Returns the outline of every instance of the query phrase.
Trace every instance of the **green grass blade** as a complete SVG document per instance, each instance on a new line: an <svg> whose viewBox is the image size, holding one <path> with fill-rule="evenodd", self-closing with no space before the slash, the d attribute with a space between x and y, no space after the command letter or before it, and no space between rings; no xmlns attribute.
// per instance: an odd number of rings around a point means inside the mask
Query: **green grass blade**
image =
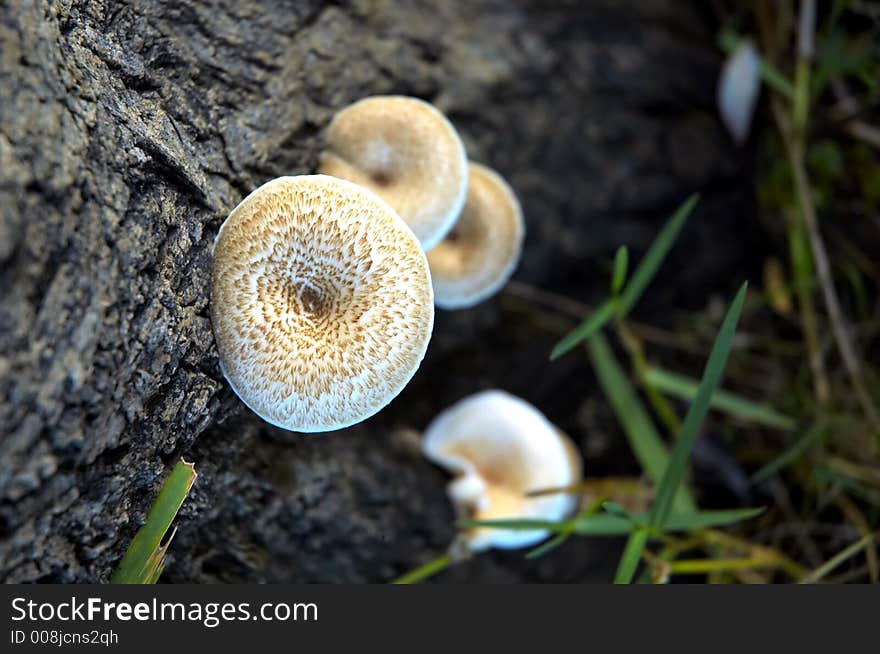
<svg viewBox="0 0 880 654"><path fill-rule="evenodd" d="M686 531L724 526L750 519L760 515L765 509L761 507L736 509L703 511L686 514L674 514L669 515L663 528L667 531L672 532Z"/></svg>
<svg viewBox="0 0 880 654"><path fill-rule="evenodd" d="M559 547L567 541L574 532L573 526L561 531L557 532L554 537L531 550L525 556L526 559L534 559L539 558L545 555Z"/></svg>
<svg viewBox="0 0 880 654"><path fill-rule="evenodd" d="M796 420L771 408L735 394L721 390L716 390L711 399L710 406L714 409L727 413L743 420L782 430L793 430L796 426ZM698 382L688 377L655 367L649 367L644 376L644 381L663 393L691 401L695 398L698 388Z"/></svg>
<svg viewBox="0 0 880 654"><path fill-rule="evenodd" d="M628 250L626 246L622 246L618 248L615 256L611 290L613 296L618 296L626 280L628 269Z"/></svg>
<svg viewBox="0 0 880 654"><path fill-rule="evenodd" d="M164 558L168 543L163 544L162 541L197 476L193 464L181 460L174 467L149 512L145 523L137 532L111 579L112 584L142 584L155 583L162 570Z"/></svg>
<svg viewBox="0 0 880 654"><path fill-rule="evenodd" d="M453 561L451 554L444 554L413 570L397 578L390 583L394 585L406 585L418 583L438 573L451 565Z"/></svg>
<svg viewBox="0 0 880 654"><path fill-rule="evenodd" d="M628 266L628 250L624 247L619 248L615 256L614 273L612 281L612 293L615 297L603 303L577 327L556 344L551 353L550 360L555 360L597 332L616 314L623 317L631 310L653 278L675 241L685 221L700 198L696 194L691 196L680 206L661 231L634 272L630 281L618 297L617 295L626 277Z"/></svg>
<svg viewBox="0 0 880 654"><path fill-rule="evenodd" d="M533 559L541 557L565 543L574 533L575 521L579 518L585 518L596 514L603 505L604 500L600 497L592 502L589 506L580 512L576 518L565 522L565 527L560 531L551 539L528 552L525 559Z"/></svg>
<svg viewBox="0 0 880 654"><path fill-rule="evenodd" d="M727 312L713 347L697 392L686 416L656 494L649 517L649 526L655 530L662 530L673 509L676 495L683 481L691 451L698 436L700 427L709 409L711 399L719 384L730 352L737 322L745 299L747 284L744 283ZM620 562L615 583L631 583L647 538L636 531L630 536Z"/></svg>
<svg viewBox="0 0 880 654"><path fill-rule="evenodd" d="M606 301L598 307L593 313L555 345L550 355L550 360L552 361L557 359L575 347L600 329L614 316L616 310L614 301Z"/></svg>
<svg viewBox="0 0 880 654"><path fill-rule="evenodd" d="M736 327L746 295L747 283L744 282L728 310L707 362L701 382L683 423L658 490L652 507L650 525L661 529L673 508L675 495L684 477L691 451L699 435L700 427L709 409L711 399L721 380L732 345Z"/></svg>
<svg viewBox="0 0 880 654"><path fill-rule="evenodd" d="M627 512L624 508L615 502L611 501L607 501L602 504L602 508L608 513L622 518L628 520L632 521L631 514Z"/></svg>
<svg viewBox="0 0 880 654"><path fill-rule="evenodd" d="M767 464L754 473L751 478L752 483L757 484L763 482L776 474L786 467L794 463L798 459L814 444L823 438L827 431L827 425L824 423L820 423L813 426L804 436L799 439L789 448L778 457Z"/></svg>
<svg viewBox="0 0 880 654"><path fill-rule="evenodd" d="M602 390L608 399L638 461L647 475L655 484L659 484L668 465L669 457L666 447L654 426L637 394L616 359L604 336L596 332L588 341L587 345L590 358ZM696 506L686 489L682 487L676 494L676 509L681 512L695 511Z"/></svg>
<svg viewBox="0 0 880 654"><path fill-rule="evenodd" d="M487 520L464 520L456 522L456 526L463 529L479 527L496 528L518 530L544 530L556 533L563 533L572 527L574 520L552 521L533 519L489 519Z"/></svg>
<svg viewBox="0 0 880 654"><path fill-rule="evenodd" d="M638 514L627 516L618 515L607 513L601 514L575 519L573 526L573 531L578 534L583 535L606 536L625 535L631 533L634 529L646 524L646 515Z"/></svg>
<svg viewBox="0 0 880 654"><path fill-rule="evenodd" d="M632 277L620 296L617 306L620 317L627 315L640 298L645 289L649 285L666 256L673 245L685 221L692 212L699 199L699 195L693 194L676 211L658 235L633 273Z"/></svg>
<svg viewBox="0 0 880 654"><path fill-rule="evenodd" d="M648 539L648 528L636 528L630 534L626 546L615 575L614 584L630 584L638 566L643 551Z"/></svg>
<svg viewBox="0 0 880 654"><path fill-rule="evenodd" d="M604 513L580 516L570 520L556 522L537 520L499 520L465 521L458 523L460 527L481 527L523 530L544 530L560 534L570 533L595 536L619 536L629 534L636 527L647 526L650 515L646 513L632 514L628 517ZM727 510L713 510L671 514L667 519L664 529L670 532L683 532L707 528L724 526L752 518L762 513L764 509L759 507Z"/></svg>

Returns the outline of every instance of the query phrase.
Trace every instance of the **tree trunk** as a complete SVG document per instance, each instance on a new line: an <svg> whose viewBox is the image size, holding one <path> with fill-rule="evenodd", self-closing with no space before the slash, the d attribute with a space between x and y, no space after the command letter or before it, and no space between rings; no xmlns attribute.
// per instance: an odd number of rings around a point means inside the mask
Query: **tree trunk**
<svg viewBox="0 0 880 654"><path fill-rule="evenodd" d="M673 207L695 190L705 189L703 202L658 285L656 303L704 301L707 289L728 288L730 266L750 266L757 256L738 208L749 203L736 187L737 158L714 115L714 87L718 64L712 20L701 3L581 1L353 2L282 1L12 0L0 4L0 465L0 581L105 582L140 524L168 470L180 456L195 462L199 478L181 513L164 580L182 582L383 581L442 552L454 534L443 474L425 462L399 427L423 428L435 413L471 391L500 386L532 401L583 446L588 474L634 469L582 360L575 355L549 365L546 354L559 333L556 318L503 294L470 311L438 313L429 355L413 382L389 408L360 426L329 435L297 436L264 425L234 396L219 369L208 312L212 243L221 222L244 195L272 177L315 172L323 128L338 109L366 95L395 93L424 97L446 112L464 137L470 157L499 169L520 195L527 219L526 248L518 279L590 302L600 298L608 284L607 262L621 242L639 254ZM446 581L607 580L617 544L580 540L537 562L523 562L522 553L489 554L445 574ZM710 259L698 255L706 239L727 239L723 254Z"/></svg>

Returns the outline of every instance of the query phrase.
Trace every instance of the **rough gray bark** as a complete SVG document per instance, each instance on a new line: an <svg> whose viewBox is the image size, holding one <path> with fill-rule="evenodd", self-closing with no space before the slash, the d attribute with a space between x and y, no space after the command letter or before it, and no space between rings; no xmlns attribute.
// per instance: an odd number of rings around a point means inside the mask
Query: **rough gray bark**
<svg viewBox="0 0 880 654"><path fill-rule="evenodd" d="M555 335L497 298L471 311L439 314L429 355L410 387L388 409L361 426L328 436L294 437L261 424L237 400L220 374L207 311L211 243L227 212L249 191L272 177L315 171L322 129L336 109L367 94L398 93L425 97L447 112L464 136L471 157L499 168L520 194L529 226L520 279L592 300L607 286L604 263L620 242L644 248L668 210L697 188L707 190L698 222L689 228L667 274L677 282L657 291L666 302L727 283L726 275L748 249L732 183L737 162L711 108L718 60L713 48L714 28L701 3L637 2L303 2L218 0L212 8L179 0L14 0L0 3L0 558L0 581L105 581L133 535L171 464L181 455L196 462L200 477L184 508L164 579L172 581L383 581L441 552L453 534L443 477L392 432L402 424L421 428L442 407L477 389L500 385L535 402L590 453L589 474L628 468L625 445L602 445L589 374L576 356L550 367L545 359ZM614 559L613 543L577 541L543 561L523 563L521 553L493 554L447 573L444 579L486 581L605 579ZM692 269L693 255L708 238L725 239L730 247Z"/></svg>

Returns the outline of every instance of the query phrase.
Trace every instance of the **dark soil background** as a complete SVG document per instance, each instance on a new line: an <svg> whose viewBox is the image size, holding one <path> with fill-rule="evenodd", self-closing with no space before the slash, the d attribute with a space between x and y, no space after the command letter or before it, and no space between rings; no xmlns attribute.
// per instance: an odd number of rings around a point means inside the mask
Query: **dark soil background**
<svg viewBox="0 0 880 654"><path fill-rule="evenodd" d="M383 413L355 428L324 436L295 436L265 426L238 401L220 374L207 311L212 239L230 209L249 191L274 176L314 172L324 127L337 109L369 94L399 93L425 98L447 113L466 141L470 158L496 167L519 193L528 223L525 253L515 279L590 303L605 295L613 250L625 242L637 258L673 209L695 190L703 199L637 316L662 325L672 310L701 308L717 293L728 299L742 280L757 276L766 241L754 217L749 153L734 148L714 113L715 84L721 61L710 3L657 0L408 2L218 1L213 8L178 0L77 0L24 2L11 0L0 5L0 581L96 582L108 579L174 461L182 456L195 462L200 477L182 511L163 582L383 582L441 553L454 535L445 475L424 461L400 427L420 429L442 408L479 389L502 387L533 402L581 445L591 477L638 471L583 358L574 355L550 365L546 356L559 333L547 328L541 310L506 292L470 311L439 312L428 356L410 386ZM440 575L440 582L609 581L617 561L618 541L576 540L544 559L524 562L521 552L489 554Z"/></svg>

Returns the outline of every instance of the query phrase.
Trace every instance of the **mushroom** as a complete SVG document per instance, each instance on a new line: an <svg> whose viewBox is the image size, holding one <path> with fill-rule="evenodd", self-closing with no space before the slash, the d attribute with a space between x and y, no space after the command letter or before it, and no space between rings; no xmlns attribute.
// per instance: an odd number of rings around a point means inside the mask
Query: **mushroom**
<svg viewBox="0 0 880 654"><path fill-rule="evenodd" d="M423 434L422 451L428 459L457 475L448 486L448 493L459 515L466 519L537 519L555 521L563 519L576 508L576 500L571 494L557 493L528 497L529 491L570 486L581 479L581 459L573 443L532 405L504 391L491 390L478 393L460 401L437 416ZM492 547L509 549L532 545L548 537L546 530L514 530L479 527L464 534L471 551L480 551Z"/></svg>
<svg viewBox="0 0 880 654"><path fill-rule="evenodd" d="M450 229L461 211L465 200L468 178L465 150L460 138L450 122L433 106L419 99L402 96L373 96L361 100L340 111L329 125L326 135L328 149L321 156L320 172L349 180L370 189L389 203L410 226L426 250L436 245Z"/></svg>
<svg viewBox="0 0 880 654"><path fill-rule="evenodd" d="M473 306L498 291L511 276L520 258L525 228L521 207L513 191L500 175L486 166L470 162L467 199L460 217L445 238L427 254L432 276L436 306L446 309L458 309Z"/></svg>
<svg viewBox="0 0 880 654"><path fill-rule="evenodd" d="M353 183L322 175L279 177L254 190L228 215L215 241L211 291L211 317L223 373L240 399L267 422L298 433L338 430L366 419L388 404L412 378L425 353L433 327L433 297L427 260L413 232L385 201Z"/></svg>

